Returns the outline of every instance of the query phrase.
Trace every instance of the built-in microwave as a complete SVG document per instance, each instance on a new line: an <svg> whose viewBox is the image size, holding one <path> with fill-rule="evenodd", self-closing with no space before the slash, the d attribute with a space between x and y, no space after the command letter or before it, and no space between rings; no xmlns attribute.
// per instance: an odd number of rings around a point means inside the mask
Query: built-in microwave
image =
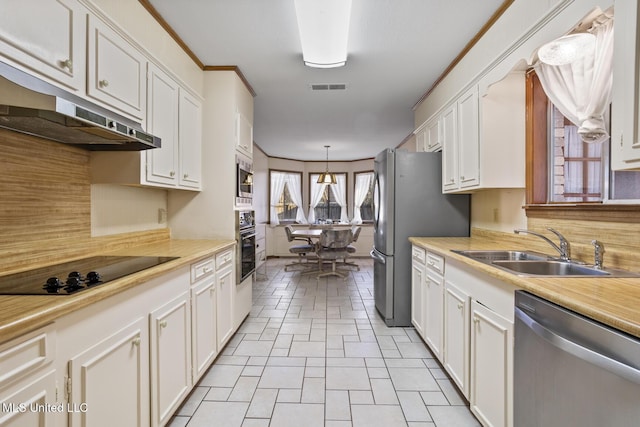
<svg viewBox="0 0 640 427"><path fill-rule="evenodd" d="M236 155L236 170L237 174L236 203L237 206L251 206L253 190L253 168L251 160L241 155Z"/></svg>

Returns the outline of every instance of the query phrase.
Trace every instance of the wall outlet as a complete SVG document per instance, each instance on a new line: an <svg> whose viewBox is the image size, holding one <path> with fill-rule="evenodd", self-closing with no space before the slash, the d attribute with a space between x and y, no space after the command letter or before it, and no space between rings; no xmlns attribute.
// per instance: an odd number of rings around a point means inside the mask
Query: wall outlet
<svg viewBox="0 0 640 427"><path fill-rule="evenodd" d="M165 224L167 221L167 210L162 208L159 208L158 211L158 223L161 224Z"/></svg>

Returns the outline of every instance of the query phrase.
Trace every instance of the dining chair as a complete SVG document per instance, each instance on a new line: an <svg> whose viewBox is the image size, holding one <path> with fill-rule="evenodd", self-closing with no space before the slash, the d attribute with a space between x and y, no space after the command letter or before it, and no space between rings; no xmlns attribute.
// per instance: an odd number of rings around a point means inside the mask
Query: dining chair
<svg viewBox="0 0 640 427"><path fill-rule="evenodd" d="M349 255L347 248L353 240L353 233L351 229L324 229L316 246L316 253L319 259L318 264L319 265L317 278L333 275L346 278L346 275L336 269L338 260L345 260ZM331 271L324 271L322 267L325 261L331 262Z"/></svg>
<svg viewBox="0 0 640 427"><path fill-rule="evenodd" d="M353 234L353 237L352 242L356 242L358 239L361 230L361 226L353 226L351 230ZM343 262L343 266L356 267L357 271L360 271L360 268L358 264L354 262L349 262L348 263L347 258L344 258ZM347 252L351 255L355 253L357 251L356 247L351 244L350 243L347 247Z"/></svg>
<svg viewBox="0 0 640 427"><path fill-rule="evenodd" d="M308 259L307 254L314 253L316 248L317 247L307 239L303 238L294 237L292 233L294 228L290 225L285 225L285 231L286 235L289 242L299 241L301 240L307 242L304 244L299 244L293 245L289 247L289 252L298 256L298 261L284 265L284 270L287 271L287 268L297 266L305 268L314 266L312 265L308 265ZM306 260L306 263L302 263L303 259Z"/></svg>

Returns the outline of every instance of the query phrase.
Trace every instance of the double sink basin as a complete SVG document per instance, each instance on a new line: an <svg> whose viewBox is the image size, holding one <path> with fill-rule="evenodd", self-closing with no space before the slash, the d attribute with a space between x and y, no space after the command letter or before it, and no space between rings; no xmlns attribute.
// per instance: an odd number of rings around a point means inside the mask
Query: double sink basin
<svg viewBox="0 0 640 427"><path fill-rule="evenodd" d="M537 252L513 250L451 250L454 252L519 276L533 277L540 276L585 277L640 277L639 275L630 271L606 268L598 268L578 262L559 260Z"/></svg>

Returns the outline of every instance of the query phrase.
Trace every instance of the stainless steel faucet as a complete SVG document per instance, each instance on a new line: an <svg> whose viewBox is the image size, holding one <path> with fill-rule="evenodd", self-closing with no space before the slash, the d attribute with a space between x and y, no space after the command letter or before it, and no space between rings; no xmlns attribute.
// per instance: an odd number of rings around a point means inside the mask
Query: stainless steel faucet
<svg viewBox="0 0 640 427"><path fill-rule="evenodd" d="M603 267L603 256L605 251L604 246L600 241L594 239L590 242L594 247L594 264L595 268L600 269L604 268Z"/></svg>
<svg viewBox="0 0 640 427"><path fill-rule="evenodd" d="M551 245L555 250L559 252L561 261L570 261L570 245L567 239L560 233L556 230L550 227L546 229L552 232L559 238L560 244L558 245L545 236L539 233L533 231L522 229L515 229L513 233L520 234L530 234L538 237L542 239Z"/></svg>

